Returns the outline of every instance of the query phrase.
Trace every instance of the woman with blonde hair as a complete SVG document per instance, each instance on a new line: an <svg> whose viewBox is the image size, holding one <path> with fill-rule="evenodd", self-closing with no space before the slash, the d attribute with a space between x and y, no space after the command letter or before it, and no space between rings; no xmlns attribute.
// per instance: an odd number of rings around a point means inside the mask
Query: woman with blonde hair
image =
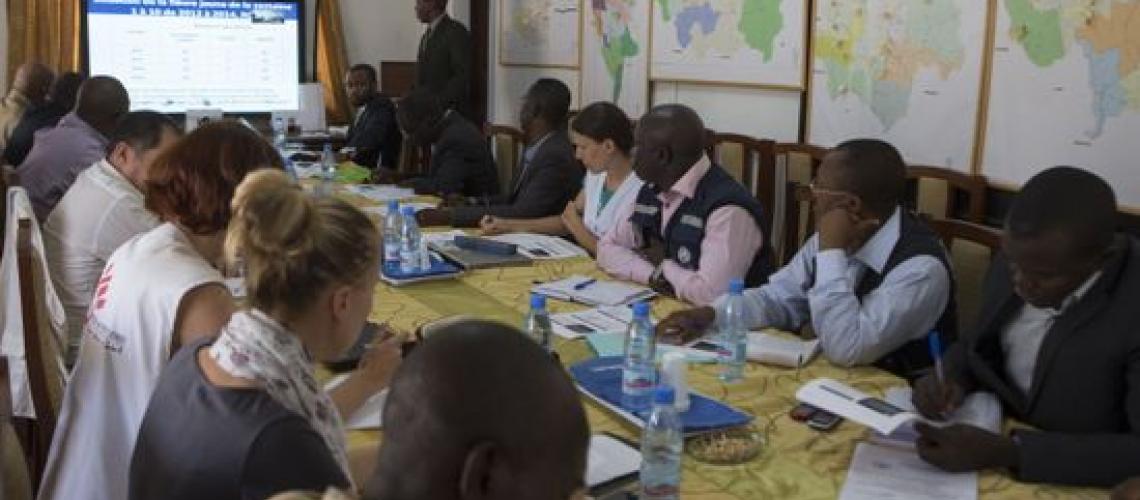
<svg viewBox="0 0 1140 500"><path fill-rule="evenodd" d="M337 198L309 198L281 172L269 170L252 173L239 187L233 203L234 215L225 238L226 261L244 263L247 292L246 308L235 313L215 338L198 340L176 355L162 375L143 422L132 463L130 490L131 499L262 498L293 489L322 490L329 486L348 487L351 483L339 408L353 407L386 383L399 363L399 338L390 338L363 360L359 371L368 375L345 383L357 385L339 398L327 396L315 379L313 362L337 359L352 345L369 315L380 262L378 230L362 212Z"/></svg>

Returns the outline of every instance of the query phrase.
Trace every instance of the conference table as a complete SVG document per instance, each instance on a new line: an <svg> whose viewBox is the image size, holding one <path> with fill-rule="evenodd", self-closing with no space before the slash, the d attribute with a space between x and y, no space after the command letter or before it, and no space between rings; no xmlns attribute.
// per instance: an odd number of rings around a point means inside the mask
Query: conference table
<svg viewBox="0 0 1140 500"><path fill-rule="evenodd" d="M752 425L766 440L761 454L743 465L727 466L705 464L685 454L681 487L682 498L717 499L830 499L839 496L857 442L868 438L870 430L846 421L830 432L820 432L790 418L787 413L797 404L794 393L804 383L819 377L829 377L881 398L886 388L905 384L901 379L873 367L841 368L818 357L801 370L747 363L743 380L732 384L719 381L715 364L689 364L688 381L695 391L732 405L755 416ZM588 257L535 262L533 266L474 270L454 280L421 283L395 288L382 283L377 286L370 320L403 331L412 331L428 322L454 315L463 314L520 326L529 305L529 291L535 283L551 281L577 274L601 278L605 276ZM1107 497L1107 490L1036 485L1016 482L1006 472L985 472L979 475L979 499L1090 499ZM608 432L636 442L639 438L638 429L584 396L583 400L592 433ZM595 356L586 340L568 340L556 336L555 347L566 367ZM657 319L688 306L676 300L659 297L652 302L652 313ZM373 443L382 438L382 431L349 431L349 446ZM547 303L551 314L586 309L582 305L553 300ZM350 194L340 195L358 205L375 204Z"/></svg>

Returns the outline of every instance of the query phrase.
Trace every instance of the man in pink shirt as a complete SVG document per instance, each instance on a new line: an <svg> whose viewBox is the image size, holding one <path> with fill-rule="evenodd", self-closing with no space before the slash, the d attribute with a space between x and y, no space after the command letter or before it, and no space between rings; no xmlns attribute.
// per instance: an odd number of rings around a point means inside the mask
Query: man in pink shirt
<svg viewBox="0 0 1140 500"><path fill-rule="evenodd" d="M618 218L625 221L614 226L599 242L598 265L614 277L646 284L658 291L698 305L709 304L726 292L731 278L743 278L750 287L765 283L773 268L770 250L764 243L763 227L767 225L763 207L745 188L706 156L704 146L705 128L699 116L690 108L680 105L662 105L654 108L639 121L634 167L637 175L646 182L635 202Z"/></svg>

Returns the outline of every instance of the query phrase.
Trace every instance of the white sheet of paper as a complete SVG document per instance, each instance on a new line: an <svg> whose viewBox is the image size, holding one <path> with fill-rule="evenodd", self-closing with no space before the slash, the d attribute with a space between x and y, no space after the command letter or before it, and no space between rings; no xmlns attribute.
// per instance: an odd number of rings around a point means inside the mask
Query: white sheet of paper
<svg viewBox="0 0 1140 500"><path fill-rule="evenodd" d="M407 188L403 188L393 185L372 185L361 184L357 185L349 185L344 188L354 194L365 197L371 200L383 203L393 200L398 201L414 197L415 193L413 189Z"/></svg>
<svg viewBox="0 0 1140 500"><path fill-rule="evenodd" d="M387 204L382 205L363 207L361 210L367 214L375 214L382 218L388 215ZM400 204L401 211L405 207L412 207L416 213L429 208L433 208L437 205L431 203L417 202L405 202Z"/></svg>
<svg viewBox="0 0 1140 500"><path fill-rule="evenodd" d="M587 486L592 487L640 470L641 458L640 451L608 435L593 435L590 440L586 477Z"/></svg>
<svg viewBox="0 0 1140 500"><path fill-rule="evenodd" d="M944 421L931 421L920 417L913 421L901 426L889 435L873 434L870 439L872 442L896 445L912 446L919 435L912 425L919 420L939 427L955 424L966 424L1000 434L1003 415L1001 403L993 393L978 391L967 395L961 406ZM912 402L912 389L907 386L895 386L887 389L884 394L884 400L893 405L910 412L916 412Z"/></svg>
<svg viewBox="0 0 1140 500"><path fill-rule="evenodd" d="M978 473L951 474L940 470L924 462L912 451L904 449L859 442L845 482L839 496L839 500L975 500L978 495Z"/></svg>
<svg viewBox="0 0 1140 500"><path fill-rule="evenodd" d="M373 430L382 428L382 415L389 389L385 389L367 399L352 415L342 415L342 420L346 430ZM348 379L349 374L343 374L335 377L325 384L324 390L328 392L334 389Z"/></svg>
<svg viewBox="0 0 1140 500"><path fill-rule="evenodd" d="M870 396L846 384L826 377L810 381L796 392L796 399L840 416L859 424L869 427L884 435L892 433L901 426L913 420L920 418L918 414L894 406L881 399Z"/></svg>
<svg viewBox="0 0 1140 500"><path fill-rule="evenodd" d="M555 314L550 317L554 333L570 340L581 338L588 334L625 331L632 321L632 309L622 306L615 307L601 307L574 312Z"/></svg>
<svg viewBox="0 0 1140 500"><path fill-rule="evenodd" d="M630 283L607 280L595 280L586 276L574 275L568 278L535 286L532 291L560 300L572 301L594 306L616 306L629 304L639 300L644 300L656 295L651 289ZM576 289L576 285L593 281L583 289Z"/></svg>
<svg viewBox="0 0 1140 500"><path fill-rule="evenodd" d="M588 257L588 252L582 248L562 238L554 236L529 233L512 233L489 237L494 240L518 245L520 254L535 260L550 260L580 257Z"/></svg>

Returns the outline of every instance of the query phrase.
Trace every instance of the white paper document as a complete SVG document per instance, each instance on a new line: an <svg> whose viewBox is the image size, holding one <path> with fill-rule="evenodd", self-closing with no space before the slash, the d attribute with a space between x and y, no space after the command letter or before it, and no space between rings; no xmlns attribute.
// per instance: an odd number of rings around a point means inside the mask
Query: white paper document
<svg viewBox="0 0 1140 500"><path fill-rule="evenodd" d="M517 245L519 253L534 260L552 260L579 257L588 257L586 250L560 237L530 233L512 233L488 237L494 240Z"/></svg>
<svg viewBox="0 0 1140 500"><path fill-rule="evenodd" d="M360 184L344 186L346 190L352 193L381 203L385 203L392 200L398 201L414 197L415 193L413 189L409 188L403 188L393 185L375 185Z"/></svg>
<svg viewBox="0 0 1140 500"><path fill-rule="evenodd" d="M621 477L639 472L641 464L641 456L639 450L617 439L604 434L592 436L590 440L586 476L587 487L594 487Z"/></svg>
<svg viewBox="0 0 1140 500"><path fill-rule="evenodd" d="M614 306L630 304L637 301L646 300L656 295L651 289L638 285L622 282L596 279L580 275L575 275L568 278L535 286L531 291L556 299L577 302L593 306Z"/></svg>
<svg viewBox="0 0 1140 500"><path fill-rule="evenodd" d="M840 500L973 500L978 496L978 473L947 473L926 463L913 452L903 449L864 443L858 443L849 471L839 496Z"/></svg>
<svg viewBox="0 0 1140 500"><path fill-rule="evenodd" d="M577 339L588 335L600 333L624 332L632 321L632 311L629 307L621 306L614 307L602 307L574 312L555 314L550 317L554 333L568 339Z"/></svg>
<svg viewBox="0 0 1140 500"><path fill-rule="evenodd" d="M388 208L386 204L364 207L360 209L367 214L374 214L382 218L386 217L388 214ZM405 202L400 204L400 210L402 211L404 207L412 207L415 212L417 213L423 210L436 207L437 204L420 202Z"/></svg>
<svg viewBox="0 0 1140 500"><path fill-rule="evenodd" d="M752 332L747 334L747 359L766 364L795 368L806 365L819 353L819 340L802 340L766 333Z"/></svg>
<svg viewBox="0 0 1140 500"><path fill-rule="evenodd" d="M389 389L384 389L366 400L352 415L341 415L346 430L373 430L382 428L382 415ZM348 379L349 374L342 374L330 380L323 389L327 392L331 391Z"/></svg>
<svg viewBox="0 0 1140 500"><path fill-rule="evenodd" d="M918 434L913 425L916 421L923 421L939 427L955 424L966 424L1000 434L1003 414L1000 401L993 393L977 391L966 396L961 406L947 417L945 421L930 421L921 417L905 425L901 426L889 435L874 434L871 438L872 442L888 444L913 446ZM884 399L891 404L909 412L917 412L912 403L912 389L908 386L896 386L885 390Z"/></svg>

